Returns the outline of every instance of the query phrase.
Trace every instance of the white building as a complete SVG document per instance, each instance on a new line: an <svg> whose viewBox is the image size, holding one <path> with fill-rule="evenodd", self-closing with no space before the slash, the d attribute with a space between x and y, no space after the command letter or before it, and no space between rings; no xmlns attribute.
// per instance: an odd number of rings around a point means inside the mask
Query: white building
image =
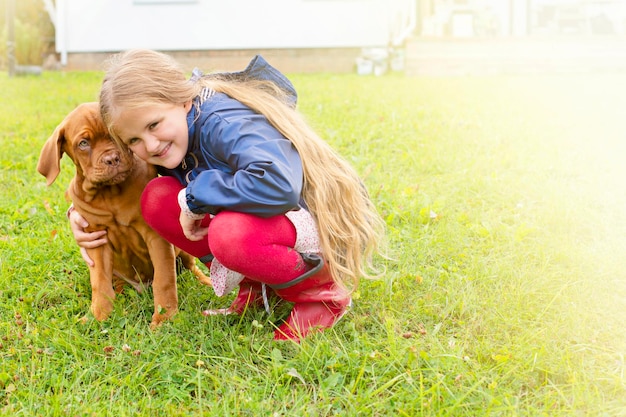
<svg viewBox="0 0 626 417"><path fill-rule="evenodd" d="M550 62L559 53L571 60L580 58L604 61L611 67L616 55L620 66L625 65L626 57L620 46L626 36L626 0L222 0L56 0L56 9L51 0L44 0L56 26L56 48L66 69L99 69L102 60L112 52L138 47L167 51L184 63L206 69L234 70L243 68L254 53L261 53L284 72L303 72L316 71L339 72L353 71L365 51L373 50L378 58L392 47L407 45L406 53L407 65L429 72L429 68L451 66L449 58L479 60L489 66L488 57L497 65L507 59L509 68L526 64L517 58L525 56ZM609 46L599 42L598 38L608 38Z"/></svg>
<svg viewBox="0 0 626 417"><path fill-rule="evenodd" d="M65 67L77 69L89 67L112 52L133 48L147 48L179 53L199 60L210 59L222 67L240 68L256 51L267 55L277 54L285 63L278 67L297 70L298 62L303 57L317 56L321 65L311 70L336 69L337 65L348 61L351 68L362 48L385 48L404 39L415 27L415 0L131 0L56 0L56 8L47 0L47 7L51 10L56 29L56 48Z"/></svg>

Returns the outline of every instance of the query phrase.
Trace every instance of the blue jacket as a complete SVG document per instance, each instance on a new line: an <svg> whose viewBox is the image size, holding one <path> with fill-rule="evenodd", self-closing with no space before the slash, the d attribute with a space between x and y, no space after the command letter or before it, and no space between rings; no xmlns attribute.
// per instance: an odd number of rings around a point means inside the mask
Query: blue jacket
<svg viewBox="0 0 626 417"><path fill-rule="evenodd" d="M176 177L182 184L186 184L187 202L192 212L215 214L222 210L238 211L266 217L284 213L299 206L303 182L303 172L301 159L291 142L275 129L266 118L239 102L222 93L216 93L201 103L199 114L194 104L187 116L189 131L189 146L187 155L178 167L171 169L159 167L159 174ZM246 70L240 73L232 73L233 76L249 76L270 79L291 93L295 105L296 95L290 82L261 58L257 56Z"/></svg>

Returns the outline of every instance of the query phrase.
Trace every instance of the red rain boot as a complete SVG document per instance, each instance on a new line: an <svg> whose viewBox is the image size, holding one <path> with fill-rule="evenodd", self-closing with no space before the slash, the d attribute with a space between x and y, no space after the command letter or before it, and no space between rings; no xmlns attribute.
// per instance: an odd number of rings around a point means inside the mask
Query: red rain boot
<svg viewBox="0 0 626 417"><path fill-rule="evenodd" d="M262 284L248 279L249 278L244 278L244 280L239 283L239 290L238 294L232 303L230 307L221 309L209 310L202 311L204 315L221 315L236 314L240 315L250 306L263 306L262 288Z"/></svg>
<svg viewBox="0 0 626 417"><path fill-rule="evenodd" d="M274 331L274 340L291 340L298 342L310 333L332 327L346 312L351 303L351 298L346 291L337 286L322 258L313 254L302 254L304 261L315 266L311 270L296 279L284 284L272 285L271 288L284 300L294 303L294 307L286 321Z"/></svg>

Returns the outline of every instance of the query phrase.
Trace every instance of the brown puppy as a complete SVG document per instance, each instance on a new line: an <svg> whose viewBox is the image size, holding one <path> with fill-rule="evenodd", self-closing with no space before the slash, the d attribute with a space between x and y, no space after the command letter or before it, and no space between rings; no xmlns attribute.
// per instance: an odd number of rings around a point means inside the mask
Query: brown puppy
<svg viewBox="0 0 626 417"><path fill-rule="evenodd" d="M178 306L176 278L176 249L148 226L142 218L140 204L140 196L146 184L157 175L155 167L136 157L128 149L120 149L110 136L100 117L98 103L84 103L68 114L43 146L37 168L39 172L46 177L48 186L54 182L60 171L60 159L65 152L76 165L76 173L69 186L68 193L74 207L90 224L86 231L107 230L108 243L95 249L86 249L95 264L90 270L92 293L91 311L98 321L107 319L112 311L115 294L121 292L125 284L129 284L141 292L144 286L152 284L155 309L150 327L155 327L176 313ZM184 266L189 269L205 284L210 285L210 280L196 266L194 258L184 252L179 252Z"/></svg>

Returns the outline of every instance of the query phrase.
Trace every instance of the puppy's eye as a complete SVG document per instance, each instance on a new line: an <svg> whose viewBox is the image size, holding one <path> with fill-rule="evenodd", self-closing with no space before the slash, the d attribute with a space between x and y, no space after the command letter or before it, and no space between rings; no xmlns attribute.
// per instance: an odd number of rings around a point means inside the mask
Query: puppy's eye
<svg viewBox="0 0 626 417"><path fill-rule="evenodd" d="M85 139L82 139L78 144L78 148L82 150L88 149L90 146L89 141Z"/></svg>

